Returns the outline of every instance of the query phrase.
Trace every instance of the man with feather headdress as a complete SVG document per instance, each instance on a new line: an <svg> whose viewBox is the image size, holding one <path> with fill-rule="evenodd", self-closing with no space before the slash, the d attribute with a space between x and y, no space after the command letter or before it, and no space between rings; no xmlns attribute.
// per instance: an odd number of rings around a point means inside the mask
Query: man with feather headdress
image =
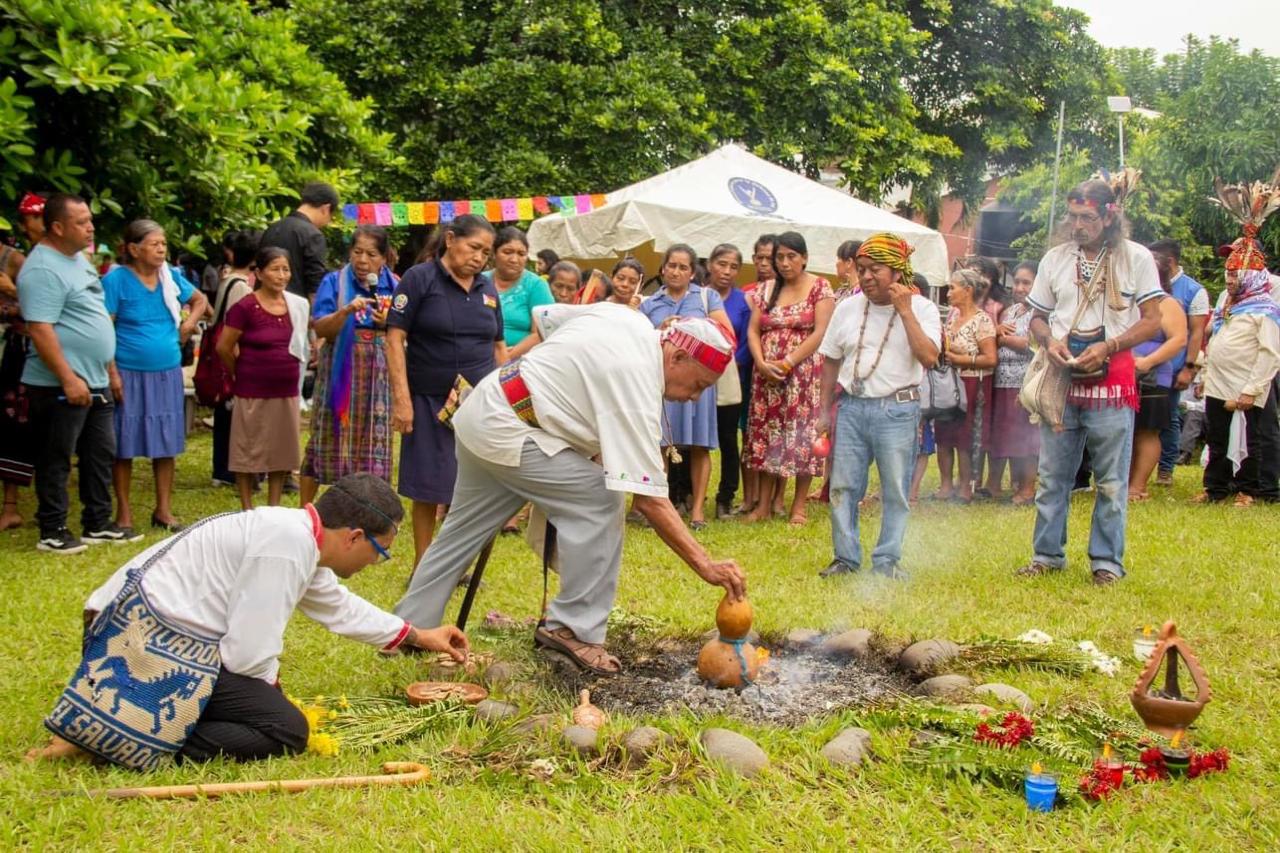
<svg viewBox="0 0 1280 853"><path fill-rule="evenodd" d="M1280 305L1276 301L1262 248L1256 237L1266 217L1280 207L1280 169L1269 183L1230 185L1215 182L1218 198L1212 199L1243 224L1243 235L1231 244L1225 267L1226 289L1221 295L1211 319L1204 380L1209 459L1204 472L1204 492L1195 499L1198 503L1222 500L1235 493L1234 505L1245 508L1260 499L1272 502L1280 498L1280 488L1276 476L1277 403L1272 383L1280 367Z"/></svg>

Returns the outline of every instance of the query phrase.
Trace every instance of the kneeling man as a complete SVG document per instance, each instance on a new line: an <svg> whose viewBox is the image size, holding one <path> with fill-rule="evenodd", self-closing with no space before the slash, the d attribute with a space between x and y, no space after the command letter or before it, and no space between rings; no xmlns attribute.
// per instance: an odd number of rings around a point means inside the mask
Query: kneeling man
<svg viewBox="0 0 1280 853"><path fill-rule="evenodd" d="M404 510L390 486L371 473L344 476L312 505L299 509L269 507L211 517L138 554L90 596L85 606L86 635L84 660L45 723L55 736L48 747L28 754L31 759L92 754L129 767L146 770L166 754L199 761L222 754L241 761L305 750L309 728L303 715L282 693L277 678L285 628L295 608L340 635L388 650L404 644L446 653L465 661L469 643L461 631L451 627L422 630L358 597L337 581L387 558Z"/></svg>
<svg viewBox="0 0 1280 853"><path fill-rule="evenodd" d="M534 309L535 328L543 340L525 356L508 363L478 384L454 416L458 470L452 504L441 530L419 564L396 613L417 624L439 625L450 596L474 555L523 504L532 502L556 529L560 587L536 633L536 644L567 654L582 668L600 674L617 673L621 664L603 648L607 619L615 598L623 545L623 495L634 494L634 508L645 516L660 538L708 583L725 587L733 599L745 595L745 575L734 561L714 561L690 534L669 499L660 449L664 400L691 401L712 386L732 359L732 334L706 319L681 319L658 331L642 315L623 305L599 303L589 306L549 305Z"/></svg>

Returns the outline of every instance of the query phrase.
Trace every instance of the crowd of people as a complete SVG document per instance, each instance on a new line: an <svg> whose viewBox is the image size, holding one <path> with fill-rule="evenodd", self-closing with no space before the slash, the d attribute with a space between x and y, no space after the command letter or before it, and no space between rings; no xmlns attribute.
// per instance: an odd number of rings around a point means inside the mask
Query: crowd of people
<svg viewBox="0 0 1280 853"><path fill-rule="evenodd" d="M401 432L398 492L411 500L416 557L420 560L453 499L457 454L448 416L471 386L500 365L525 356L539 340L532 317L540 306L605 302L635 309L659 330L680 318L707 318L733 333L735 368L695 400L666 402L662 430L672 497L697 532L713 517L760 521L777 515L803 526L809 500L845 500L839 461L813 452L825 431L842 452L837 393L857 398L861 389L904 391L920 385L899 361L911 352L888 283L877 291L865 259L888 258L937 354L916 366L952 371L965 400L960 416L917 417L903 481L906 506L916 504L930 455L936 456L939 485L929 501L1004 500L1052 505L1091 478L1099 489L1099 526L1115 525L1126 502L1148 500L1150 483L1169 486L1176 462L1196 462L1197 440L1208 446L1202 500L1232 499L1240 506L1277 497L1272 382L1277 368L1268 274L1253 243L1249 261L1229 263L1225 291L1212 311L1207 290L1181 270L1180 246L1168 239L1141 248L1127 239L1114 189L1096 180L1076 188L1065 241L1040 260L1004 265L980 256L959 261L938 304L916 301L929 284L911 271L909 247L848 241L836 252L834 282L812 272L804 235L788 232L756 236L749 259L736 245L668 247L652 277L638 259L625 257L607 275L541 251L531 260L527 235L468 214L435 232L400 277L385 228L361 224L349 238L346 263L333 270L324 234L340 202L332 186L308 184L297 209L263 232L233 231L224 239L222 261L200 278L172 262L161 225L136 219L120 235L117 263L95 270L93 218L82 199L26 194L17 216L30 253L6 245L0 258L0 302L6 321L0 475L6 487L1 529L21 524L16 490L36 481L40 550L73 554L91 543L141 539L130 497L133 458L151 459L156 489L150 525L174 533L183 526L171 510L175 460L185 447L183 372L195 337L224 371L227 391L213 406L213 481L236 486L245 509L265 481L267 505L278 505L286 488L300 487L302 504L347 473L367 472L391 482L394 433ZM1143 339L1106 360L1134 372L1134 391L1094 375L1076 424L1046 434L1017 399L1037 344L1037 316L1057 309L1052 338L1075 341L1074 358L1095 338L1114 340L1138 323ZM66 485L73 458L78 460L82 513L79 537L68 527ZM1098 299L1075 318L1064 316L1099 269L1106 275ZM1247 397L1243 448L1231 439L1232 414ZM852 354L823 398L824 373L852 346ZM719 491L708 501L713 451L719 451ZM1097 552L1102 565L1121 571L1115 546ZM841 547L829 570L856 566ZM898 500L882 479L881 491L859 500ZM1151 317L1134 307L1158 296ZM526 514L518 511L504 528L514 532ZM1057 558L1047 545L1035 553L1052 564ZM1134 412L1132 429L1118 428Z"/></svg>
<svg viewBox="0 0 1280 853"><path fill-rule="evenodd" d="M861 571L860 509L875 499L884 507L869 571L899 579L907 524L931 455L937 455L939 501L1008 500L1037 510L1023 578L1064 569L1069 496L1091 477L1095 492L1088 551L1093 584L1110 585L1124 576L1128 504L1149 499L1149 480L1169 484L1176 461L1192 461L1201 430L1206 444L1201 502L1231 499L1238 508L1277 498L1280 446L1275 387L1280 366L1280 303L1252 222L1226 252L1225 288L1211 310L1207 292L1180 268L1180 246L1166 239L1146 247L1127 239L1123 186L1092 179L1070 190L1062 238L1038 263L966 259L950 273L943 300L929 300L906 239L882 232L837 248L835 282L814 273L802 233L758 234L750 248L754 281L742 282L746 258L738 245L668 246L654 275L630 256L604 274L539 251L531 271L527 235L469 214L451 220L421 246L401 276L385 229L361 224L348 239L346 262L331 270L324 233L340 200L328 184L305 186L298 209L265 231L227 234L222 265L201 277L171 265L163 227L139 218L122 230L117 263L95 267L93 213L81 197L26 195L18 219L31 250L0 253L0 301L6 324L0 469L6 496L0 528L22 525L16 491L35 480L40 551L75 554L91 544L140 540L130 496L133 458L151 459L157 492L150 525L172 535L132 559L88 600L84 660L46 721L55 738L40 757L90 752L128 766L147 767L160 756L257 758L301 749L306 721L273 688L284 626L295 607L338 633L393 651L413 645L465 657L466 635L440 625L448 599L485 543L519 523L529 503L542 515L542 560L560 572L558 595L545 604L534 642L599 675L622 668L603 643L616 592L627 517L647 525L704 581L741 598L747 577L735 561L713 559L694 536L714 518L756 523L777 516L804 527L809 501L830 502L832 561L818 573L825 579ZM183 525L172 511L173 474L186 437L183 362L196 361L196 393L214 400L213 479L237 485L244 512ZM402 520L401 498L410 499L416 566L403 599L388 613L346 591L336 580L389 557ZM168 695L134 695L129 715L101 696L124 642L139 668L149 655L179 655L192 669ZM69 529L67 486L73 459L79 464L80 536ZM167 651L133 641L156 630L186 640ZM277 507L296 474L302 508ZM151 735L135 729L134 712L155 715ZM709 496L713 451L720 452L719 490ZM397 483L392 489L394 433L401 433ZM268 507L251 510L265 479ZM880 491L868 494L874 464ZM194 583L212 595L187 596Z"/></svg>

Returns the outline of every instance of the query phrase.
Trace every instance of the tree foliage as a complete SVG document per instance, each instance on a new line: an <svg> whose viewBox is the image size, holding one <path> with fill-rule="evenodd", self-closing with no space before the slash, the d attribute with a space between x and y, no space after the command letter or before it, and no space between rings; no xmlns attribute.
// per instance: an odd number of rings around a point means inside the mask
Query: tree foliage
<svg viewBox="0 0 1280 853"><path fill-rule="evenodd" d="M722 141L737 140L763 156L814 176L823 165L838 164L853 190L873 197L896 180L929 173L936 161L959 155L949 140L917 129L917 112L901 79L904 64L924 41L903 14L858 0L713 0L695 5L655 0L475 0L371 0L360 5L294 0L292 8L302 38L358 93L379 99L378 124L402 140L408 165L393 190L426 198L609 190L688 160Z"/></svg>
<svg viewBox="0 0 1280 853"><path fill-rule="evenodd" d="M1008 174L1031 164L1046 150L1053 151L1059 103L1064 101L1073 127L1069 142L1110 133L1103 99L1112 86L1103 49L1086 33L1087 17L1078 11L1054 5L1053 0L905 0L903 5L916 29L928 36L918 58L905 65L905 80L921 114L917 124L922 132L949 139L962 154L958 158L938 160L936 170L914 185L916 206L934 204L943 189L969 202L981 199L989 176Z"/></svg>
<svg viewBox="0 0 1280 853"><path fill-rule="evenodd" d="M1139 105L1159 114L1149 117L1132 113L1126 122L1126 162L1144 171L1139 189L1125 207L1135 238L1144 242L1168 236L1184 243L1184 265L1203 281L1220 281L1220 262L1213 249L1239 236L1239 226L1210 201L1215 177L1231 182L1268 179L1280 163L1280 104L1273 96L1280 84L1280 59L1256 52L1242 53L1234 41L1201 41L1188 36L1183 52L1157 60L1153 51L1122 50L1112 53L1112 63L1121 86ZM1022 246L1034 255L1043 250L1052 180L1052 149L1042 154L1038 163L1007 182L1002 197L1023 209L1041 228L1025 237ZM1100 168L1114 168L1116 159L1114 139L1084 137L1064 154L1061 184L1063 190ZM1280 221L1271 221L1260 235L1272 258L1280 257Z"/></svg>
<svg viewBox="0 0 1280 853"><path fill-rule="evenodd" d="M12 200L21 188L49 188L86 193L109 224L146 215L164 223L173 240L195 244L231 223L262 222L277 213L304 180L321 176L352 189L362 173L394 166L389 136L369 127L371 104L351 99L338 78L309 56L307 48L293 37L291 21L284 14L256 14L244 0L174 0L163 5L145 0L16 0L0 10L0 151L5 167L0 193Z"/></svg>

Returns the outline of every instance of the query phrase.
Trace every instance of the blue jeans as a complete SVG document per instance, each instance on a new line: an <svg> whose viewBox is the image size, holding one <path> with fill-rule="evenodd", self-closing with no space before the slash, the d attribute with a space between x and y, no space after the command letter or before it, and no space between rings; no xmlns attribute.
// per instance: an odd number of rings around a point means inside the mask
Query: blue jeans
<svg viewBox="0 0 1280 853"><path fill-rule="evenodd" d="M1059 433L1042 423L1039 463L1039 483L1035 501L1037 512L1033 538L1034 561L1060 569L1064 567L1070 494L1086 446L1089 452L1096 488L1088 551L1092 570L1105 570L1122 577L1127 513L1127 484L1133 441L1134 412L1127 408L1086 409L1068 403L1063 416L1064 429Z"/></svg>
<svg viewBox="0 0 1280 853"><path fill-rule="evenodd" d="M1172 387L1169 393L1171 414L1169 422L1160 434L1162 450L1158 465L1159 472L1166 473L1171 473L1175 466L1179 453L1183 415L1179 408L1179 403L1182 392Z"/></svg>
<svg viewBox="0 0 1280 853"><path fill-rule="evenodd" d="M830 506L833 545L836 558L854 567L861 566L861 549L859 537L859 501L865 496L871 462L875 462L880 480L883 514L879 539L872 555L873 567L890 566L900 561L909 511L907 493L917 450L917 429L920 413L919 402L894 403L890 398L856 398L842 394L837 405L835 435L831 471Z"/></svg>

